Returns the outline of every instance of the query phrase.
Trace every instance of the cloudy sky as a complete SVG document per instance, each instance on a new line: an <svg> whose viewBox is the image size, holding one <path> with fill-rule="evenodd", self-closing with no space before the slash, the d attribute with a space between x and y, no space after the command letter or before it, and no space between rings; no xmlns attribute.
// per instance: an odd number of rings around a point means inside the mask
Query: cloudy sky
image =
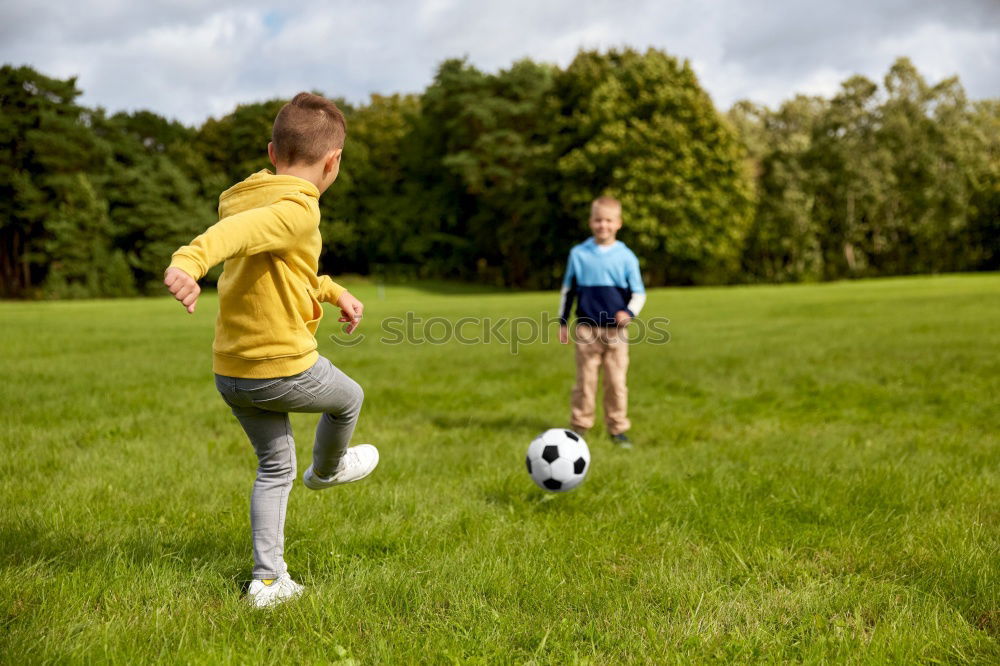
<svg viewBox="0 0 1000 666"><path fill-rule="evenodd" d="M301 0L292 6L255 0L47 0L0 0L0 62L29 65L55 77L78 76L84 103L114 110L147 108L193 125L228 112L238 103L287 96L308 88L362 103L370 93L419 92L430 82L437 64L447 57L465 57L483 70L496 71L523 57L566 65L580 48L653 47L689 60L720 109L743 97L774 106L796 92L830 95L845 77L858 72L879 81L897 55L907 55L932 82L957 73L972 98L1000 97L1000 0L618 0L465 0L354 0Z"/></svg>

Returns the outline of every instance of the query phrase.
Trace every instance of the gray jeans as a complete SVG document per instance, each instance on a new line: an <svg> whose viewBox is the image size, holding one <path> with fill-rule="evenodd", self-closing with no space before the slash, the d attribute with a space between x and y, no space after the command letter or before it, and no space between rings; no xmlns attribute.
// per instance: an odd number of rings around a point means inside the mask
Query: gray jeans
<svg viewBox="0 0 1000 666"><path fill-rule="evenodd" d="M360 386L325 358L321 357L310 369L292 376L268 379L245 379L215 374L216 387L244 429L257 455L258 469L251 497L250 515L253 539L254 563L253 577L261 579L277 578L288 570L283 557L284 545L284 524L288 497L297 474L295 447L288 412L322 413L316 429L313 451L313 471L324 478L334 474L352 436L363 401L363 392Z"/></svg>

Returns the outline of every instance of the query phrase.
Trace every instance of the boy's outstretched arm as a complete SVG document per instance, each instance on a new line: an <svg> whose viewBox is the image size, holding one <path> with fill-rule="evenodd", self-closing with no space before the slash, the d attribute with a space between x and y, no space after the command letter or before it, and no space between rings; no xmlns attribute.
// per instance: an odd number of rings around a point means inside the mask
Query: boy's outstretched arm
<svg viewBox="0 0 1000 666"><path fill-rule="evenodd" d="M289 195L270 205L241 212L225 218L210 227L187 245L180 248L173 254L170 266L179 268L198 281L214 266L230 258L252 255L267 252L279 253L297 243L303 235L317 228L319 223L319 210L315 200L299 195Z"/></svg>
<svg viewBox="0 0 1000 666"><path fill-rule="evenodd" d="M297 195L289 195L268 206L245 211L222 219L173 254L170 265L164 273L164 283L175 297L193 314L200 289L196 283L214 266L230 258L266 252L279 252L295 243L304 234L318 226L319 218L318 204L312 199Z"/></svg>

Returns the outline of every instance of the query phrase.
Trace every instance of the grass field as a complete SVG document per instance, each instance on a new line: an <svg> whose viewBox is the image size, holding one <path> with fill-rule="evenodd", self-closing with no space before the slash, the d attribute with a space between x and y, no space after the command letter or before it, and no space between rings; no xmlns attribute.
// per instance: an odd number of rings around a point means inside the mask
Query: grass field
<svg viewBox="0 0 1000 666"><path fill-rule="evenodd" d="M555 306L555 293L500 293L359 285L354 291L368 306L362 343L347 349L325 337L337 331L332 309L321 327L321 351L362 384L368 393L357 438L378 444L383 462L366 482L315 494L298 483L290 498L286 554L293 576L308 586L306 597L271 611L252 611L239 600L251 568L247 503L256 461L242 431L215 391L209 363L216 301L207 294L192 317L169 299L0 304L2 463L0 534L2 661L6 663L480 663L865 662L999 662L1000 653L1000 275L971 275L802 286L651 291L644 318L669 317L670 344L633 346L630 379L634 451L616 450L598 428L588 435L594 463L587 481L571 494L547 495L533 486L522 464L527 443L542 429L566 424L573 351L553 341L526 344L514 355L506 343L387 344L379 327L390 317L537 316ZM301 471L307 466L315 415L294 415Z"/></svg>

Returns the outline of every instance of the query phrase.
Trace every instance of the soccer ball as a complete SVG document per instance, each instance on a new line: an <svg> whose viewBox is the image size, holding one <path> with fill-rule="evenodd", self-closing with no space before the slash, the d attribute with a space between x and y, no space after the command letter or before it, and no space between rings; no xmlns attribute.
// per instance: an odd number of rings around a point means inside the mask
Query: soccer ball
<svg viewBox="0 0 1000 666"><path fill-rule="evenodd" d="M547 430L536 437L529 445L526 458L527 469L533 480L538 486L546 490L557 492L569 491L579 485L585 478L590 466L590 454L586 443L579 435L569 430L555 428Z"/></svg>

